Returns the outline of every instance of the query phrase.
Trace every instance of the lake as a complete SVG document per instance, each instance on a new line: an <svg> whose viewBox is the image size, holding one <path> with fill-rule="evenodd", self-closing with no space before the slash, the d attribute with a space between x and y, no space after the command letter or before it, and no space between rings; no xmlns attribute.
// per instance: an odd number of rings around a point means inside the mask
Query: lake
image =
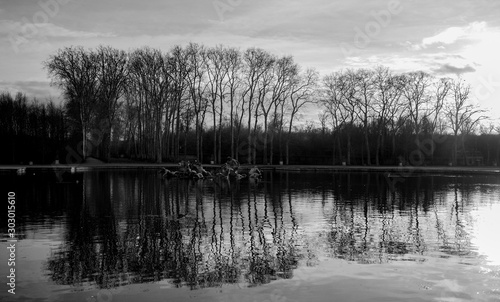
<svg viewBox="0 0 500 302"><path fill-rule="evenodd" d="M495 175L408 174L400 178L381 173L353 173L265 171L262 181L256 182L244 179L239 181L164 179L154 170L106 170L71 173L29 172L21 176L4 172L0 176L5 201L10 190L16 193L16 295L10 295L4 278L0 301L304 301L500 301L500 177ZM1 251L0 274L8 274L8 250L4 246ZM8 245L7 221L2 218L2 246Z"/></svg>

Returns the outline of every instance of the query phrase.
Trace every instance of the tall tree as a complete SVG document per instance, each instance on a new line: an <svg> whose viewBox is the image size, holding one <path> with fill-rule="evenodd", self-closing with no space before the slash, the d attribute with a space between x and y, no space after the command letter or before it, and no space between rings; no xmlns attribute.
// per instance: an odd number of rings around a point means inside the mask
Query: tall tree
<svg viewBox="0 0 500 302"><path fill-rule="evenodd" d="M465 134L482 120L486 118L481 114L485 111L469 103L470 95L470 85L466 83L461 77L453 81L451 88L452 94L451 100L445 107L445 115L448 121L454 137L453 151L452 156L452 161L455 166L457 164L458 146L458 134L461 133L463 141L463 135ZM462 154L465 160L466 151L464 147L462 150Z"/></svg>
<svg viewBox="0 0 500 302"><path fill-rule="evenodd" d="M308 103L312 103L316 100L314 98L319 78L319 75L317 71L313 69L308 69L304 72L299 72L299 68L297 65L296 71L292 78L289 97L290 113L288 129L288 133L286 141L286 164L289 164L289 145L293 122L302 108Z"/></svg>
<svg viewBox="0 0 500 302"><path fill-rule="evenodd" d="M235 141L235 132L234 134L235 122L234 120L235 116L235 110L237 94L238 90L241 86L242 82L241 81L242 57L240 51L235 48L229 48L225 50L225 63L227 66L228 71L227 75L228 79L229 100L230 112L229 111L230 124L229 124L231 135L231 142L230 153L232 158L236 158Z"/></svg>
<svg viewBox="0 0 500 302"><path fill-rule="evenodd" d="M265 71L259 81L258 88L257 102L255 108L254 116L253 137L253 146L257 146L257 136L259 117L262 116L264 117L264 135L267 135L267 120L270 108L272 107L272 100L273 82L276 76L274 73L273 66L276 65L275 58L273 58L273 62L271 66ZM264 153L262 159L264 163L266 161L267 139L264 139L263 145L263 149ZM252 159L255 164L256 162L257 148L253 148Z"/></svg>
<svg viewBox="0 0 500 302"><path fill-rule="evenodd" d="M188 73L187 78L190 97L193 104L193 108L195 116L196 149L196 156L201 162L203 159L203 141L202 139L203 127L206 111L208 107L208 100L206 96L206 92L208 88L208 85L206 81L206 67L203 63L203 58L206 51L205 47L202 46L195 43L191 43L186 47L187 55Z"/></svg>
<svg viewBox="0 0 500 302"><path fill-rule="evenodd" d="M379 66L374 69L374 79L375 103L373 107L374 111L375 123L376 146L375 153L376 166L380 164L380 158L382 150L381 150L383 143L385 131L388 125L391 121L391 114L399 104L402 88L399 81L391 72L388 68Z"/></svg>
<svg viewBox="0 0 500 302"><path fill-rule="evenodd" d="M95 53L86 51L81 47L67 47L59 50L55 55L50 56L48 60L43 63L54 84L61 88L67 101L68 112L74 116L78 123L82 134L82 155L84 160L88 153L87 138L96 108L98 89L98 67Z"/></svg>
<svg viewBox="0 0 500 302"><path fill-rule="evenodd" d="M212 111L213 133L213 158L216 163L221 163L221 141L222 137L221 133L223 112L224 108L224 100L227 93L228 80L227 76L230 70L230 65L226 64L225 49L220 45L213 48L208 49L204 58L204 62L207 71L208 91L209 98Z"/></svg>
<svg viewBox="0 0 500 302"><path fill-rule="evenodd" d="M268 52L258 48L250 48L245 51L244 56L245 67L244 70L244 75L246 87L242 97L246 102L248 118L247 129L248 133L247 140L248 147L247 148L247 162L252 163L253 146L252 141L252 112L254 112L257 94L258 94L259 81L266 71L269 70L273 63L273 57Z"/></svg>
<svg viewBox="0 0 500 302"><path fill-rule="evenodd" d="M128 56L124 51L108 47L100 46L96 51L96 63L98 67L97 107L98 112L97 117L97 128L102 135L103 158L108 161L110 157L110 151L111 131L115 121L120 104L119 102L126 88L126 84L128 69Z"/></svg>
<svg viewBox="0 0 500 302"><path fill-rule="evenodd" d="M375 100L375 84L374 80L375 74L372 70L364 69L360 69L355 72L349 74L350 81L355 88L355 95L354 100L350 99L356 109L354 111L358 118L361 122L363 127L366 155L366 163L371 166L371 153L369 135L369 127L373 114L373 108Z"/></svg>
<svg viewBox="0 0 500 302"><path fill-rule="evenodd" d="M173 80L169 72L167 63L168 58L158 50L145 47L134 51L131 56L130 71L134 75L134 79L138 81L137 85L142 92L140 93L144 96L145 106L145 113L147 117L147 131L153 135L150 138L150 151L153 159L159 163L162 161L163 136L163 123L165 106L167 106L167 101L169 101L168 92L171 88Z"/></svg>
<svg viewBox="0 0 500 302"><path fill-rule="evenodd" d="M433 92L433 100L431 109L429 115L430 122L431 128L431 133L434 134L438 129L444 127L439 127L442 123L442 113L445 102L451 90L453 81L449 78L441 78L436 81L432 84Z"/></svg>
<svg viewBox="0 0 500 302"><path fill-rule="evenodd" d="M326 110L321 114L320 119L323 131L324 132L326 128L326 121L329 119L332 126L332 133L333 137L332 142L332 164L335 165L336 159L336 143L340 158L342 155L340 137L340 132L346 120L345 117L344 111L341 104L342 100L342 94L339 90L340 86L338 83L341 72L335 72L323 77L323 91L321 101Z"/></svg>
<svg viewBox="0 0 500 302"><path fill-rule="evenodd" d="M426 73L420 71L418 72L411 72L403 75L404 86L403 91L403 96L407 104L408 114L415 134L418 138L421 132L424 119L426 119L429 110L428 106L430 101L430 95L428 91L432 83L432 77Z"/></svg>
<svg viewBox="0 0 500 302"><path fill-rule="evenodd" d="M326 93L325 100L327 105L327 109L330 113L332 120L332 125L336 125L338 129L337 139L339 146L339 153L341 153L340 138L341 130L345 128L345 134L347 139L346 150L346 162L349 166L351 162L352 146L351 142L353 134L352 131L355 125L358 121L358 116L356 115L357 105L356 96L357 98L357 88L354 76L355 72L354 70L337 71L329 75L324 78L324 84Z"/></svg>
<svg viewBox="0 0 500 302"><path fill-rule="evenodd" d="M188 58L187 51L178 46L174 46L170 52L170 57L168 62L170 71L173 78L173 84L170 92L172 99L172 105L173 107L171 111L172 129L175 135L174 137L175 141L172 145L173 150L171 156L176 159L179 158L181 127L182 119L181 115L184 113L186 117L192 117L192 104L187 101L189 93L188 92L188 82L187 78L189 73ZM189 129L189 120L185 127L187 132ZM186 142L186 136L185 138L185 144Z"/></svg>
<svg viewBox="0 0 500 302"><path fill-rule="evenodd" d="M264 118L263 124L264 128L264 154L263 159L264 163L272 163L273 154L270 151L268 155L269 125L269 118L272 113L272 110L277 108L276 104L283 103L288 96L292 82L292 78L295 72L296 66L291 56L285 56L276 60L273 65L272 72L273 76L271 79L271 95L262 99L260 103L261 110ZM271 137L271 139L271 145L273 142ZM270 132L273 133L274 129Z"/></svg>

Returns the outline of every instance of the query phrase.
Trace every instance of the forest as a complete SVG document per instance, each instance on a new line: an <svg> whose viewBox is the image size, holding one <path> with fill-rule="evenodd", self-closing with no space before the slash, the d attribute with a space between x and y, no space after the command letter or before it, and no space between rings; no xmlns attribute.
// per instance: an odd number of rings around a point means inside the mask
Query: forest
<svg viewBox="0 0 500 302"><path fill-rule="evenodd" d="M126 52L109 46L100 46L94 49L79 47L63 47L42 63L53 84L58 87L64 99L60 104L50 100L29 99L22 91L14 95L8 92L0 93L0 137L4 143L0 153L0 164L22 164L83 163L89 155L105 162L115 161L174 162L185 159L217 164L224 163L228 155L245 164L409 165L496 165L500 159L500 126L490 121L485 110L476 105L470 85L461 78L437 78L421 71L397 73L382 65L372 68L344 69L322 76L315 69L301 67L292 56L278 56L259 48L240 49L221 45L213 47L192 43L185 46L174 46L168 51L145 47Z"/></svg>

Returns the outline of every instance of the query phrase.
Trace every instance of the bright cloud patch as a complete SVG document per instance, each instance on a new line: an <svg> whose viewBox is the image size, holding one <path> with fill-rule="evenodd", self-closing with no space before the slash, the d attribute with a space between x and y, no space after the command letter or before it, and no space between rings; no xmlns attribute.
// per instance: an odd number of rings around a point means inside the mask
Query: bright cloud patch
<svg viewBox="0 0 500 302"><path fill-rule="evenodd" d="M486 22L473 22L466 26L460 27L450 27L436 35L431 37L424 38L422 41L421 47L427 47L431 45L449 45L455 43L460 40L465 39L474 39L476 35L477 35L485 31L486 27Z"/></svg>

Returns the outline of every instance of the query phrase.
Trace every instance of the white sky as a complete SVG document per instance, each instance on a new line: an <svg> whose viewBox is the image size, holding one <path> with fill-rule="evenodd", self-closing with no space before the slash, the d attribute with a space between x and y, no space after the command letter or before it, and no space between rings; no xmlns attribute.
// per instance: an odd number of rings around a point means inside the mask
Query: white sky
<svg viewBox="0 0 500 302"><path fill-rule="evenodd" d="M92 48L102 44L128 50L147 45L168 51L173 45L184 45L190 42L212 45L220 44L245 48L253 46L261 47L277 54L290 54L304 67L314 67L323 75L345 67L369 67L382 64L398 72L422 70L437 76L455 76L460 73L472 86L472 101L491 111L490 115L500 118L500 1L492 0L314 0L307 1L291 0L150 0L146 1L112 0L0 0L0 91L25 92L31 97L59 99L59 91L51 86L41 63L59 48L72 45L79 45Z"/></svg>

